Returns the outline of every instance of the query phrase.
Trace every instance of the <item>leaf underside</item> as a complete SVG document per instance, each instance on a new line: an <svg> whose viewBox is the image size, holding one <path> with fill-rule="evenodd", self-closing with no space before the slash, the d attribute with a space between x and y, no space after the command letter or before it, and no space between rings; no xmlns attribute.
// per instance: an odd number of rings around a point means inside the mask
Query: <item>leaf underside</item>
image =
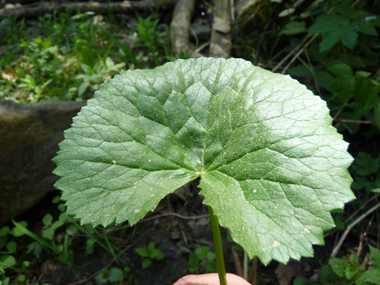
<svg viewBox="0 0 380 285"><path fill-rule="evenodd" d="M290 257L298 259L302 256L313 256L312 244L323 244L323 232L335 226L329 211L343 206L355 197L350 189L352 180L347 170L353 159L347 152L347 144L331 125L332 120L325 103L299 83L287 76L272 73L241 59L225 59L202 58L176 61L151 70L125 71L104 83L74 120L72 127L65 131L65 138L55 159L57 167L54 173L61 176L55 186L63 191L62 199L66 201L67 211L85 223L105 226L126 221L133 225L149 211L153 211L161 199L178 188L199 177L205 204L212 207L222 226L230 229L233 239L243 247L251 258L256 255L266 265L272 258L285 263Z"/></svg>

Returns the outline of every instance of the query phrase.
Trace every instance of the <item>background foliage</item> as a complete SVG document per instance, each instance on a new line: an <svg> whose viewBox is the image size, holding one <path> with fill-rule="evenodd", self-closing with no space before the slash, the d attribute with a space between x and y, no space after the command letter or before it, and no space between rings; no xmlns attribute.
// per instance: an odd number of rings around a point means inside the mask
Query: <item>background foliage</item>
<svg viewBox="0 0 380 285"><path fill-rule="evenodd" d="M334 121L334 125L351 144L350 151L356 160L350 170L354 180L352 187L358 199L346 206L345 210L333 214L338 229L327 234L332 235L346 230L360 215L379 204L380 173L379 166L380 153L379 140L380 114L380 51L379 29L380 25L380 6L378 1L327 0L307 1L303 0L293 1L270 0L258 2L251 12L256 17L244 16L233 23L234 43L232 56L250 60L256 65L292 76L326 101ZM122 69L151 68L176 59L170 48L169 27L170 21L158 14L147 17L130 17L110 15L101 16L90 13L71 15L67 13L53 13L32 21L11 18L3 19L0 24L0 100L28 103L52 100L80 100L89 99L104 80L112 77ZM99 284L134 280L129 263L121 260L122 246L116 236L129 240L125 231L112 233L100 228L83 227L63 213L65 206L55 199L40 218L41 230L36 233L26 221L10 224L0 229L0 272L3 285L16 278L21 283L34 274L29 269L37 258L52 256L74 268L74 252L77 248L90 257L98 250L105 249L119 263L107 266L97 274L96 279ZM327 284L379 284L378 280L370 278L379 269L378 252L374 247L379 247L379 214L374 212L350 231L349 238L355 244L365 244L373 244L368 250L359 251L348 248L339 258L321 260L320 283ZM211 245L204 249L204 244L192 242L188 260L191 272L213 271ZM142 249L130 255L143 267L151 268L161 255L150 255ZM147 250L153 240L149 240L138 246ZM293 280L305 285L303 278ZM181 52L182 59L191 56ZM149 248L158 254L156 246ZM288 60L278 65L289 54ZM332 276L332 281L325 276Z"/></svg>

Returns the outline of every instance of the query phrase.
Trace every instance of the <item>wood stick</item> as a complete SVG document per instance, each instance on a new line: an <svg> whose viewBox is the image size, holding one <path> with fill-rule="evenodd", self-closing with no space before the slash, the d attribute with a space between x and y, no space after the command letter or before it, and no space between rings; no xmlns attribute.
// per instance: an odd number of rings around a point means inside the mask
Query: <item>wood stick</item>
<svg viewBox="0 0 380 285"><path fill-rule="evenodd" d="M380 203L378 203L378 204L374 206L362 215L359 217L352 223L348 226L340 239L338 243L334 248L330 257L331 258L335 257L339 250L343 242L347 235L353 227L367 216L380 207Z"/></svg>
<svg viewBox="0 0 380 285"><path fill-rule="evenodd" d="M173 50L178 56L182 50L187 54L190 50L189 45L189 38L190 24L194 9L195 5L195 0L179 0L176 5L174 11L172 20L171 25L170 33Z"/></svg>
<svg viewBox="0 0 380 285"><path fill-rule="evenodd" d="M144 0L140 1L125 1L118 3L83 2L75 3L54 3L40 2L38 6L19 7L11 9L4 9L0 10L0 17L33 17L40 16L51 13L55 11L63 12L67 11L73 13L79 11L82 13L91 11L99 14L116 13L134 14L136 10L149 12L159 6L162 9L167 9L173 6L176 2L176 0Z"/></svg>
<svg viewBox="0 0 380 285"><path fill-rule="evenodd" d="M214 17L212 29L210 49L210 56L217 58L229 58L232 44L231 41L231 36L230 15L231 17L230 9L229 0L219 0L215 1L214 10Z"/></svg>

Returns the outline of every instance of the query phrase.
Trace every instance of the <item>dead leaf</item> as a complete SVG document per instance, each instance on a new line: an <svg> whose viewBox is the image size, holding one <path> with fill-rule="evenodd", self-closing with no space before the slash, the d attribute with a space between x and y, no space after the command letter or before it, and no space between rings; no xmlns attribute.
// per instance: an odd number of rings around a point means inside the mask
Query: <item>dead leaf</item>
<svg viewBox="0 0 380 285"><path fill-rule="evenodd" d="M14 82L17 81L18 77L15 73L8 69L5 69L1 74L4 79L10 81Z"/></svg>

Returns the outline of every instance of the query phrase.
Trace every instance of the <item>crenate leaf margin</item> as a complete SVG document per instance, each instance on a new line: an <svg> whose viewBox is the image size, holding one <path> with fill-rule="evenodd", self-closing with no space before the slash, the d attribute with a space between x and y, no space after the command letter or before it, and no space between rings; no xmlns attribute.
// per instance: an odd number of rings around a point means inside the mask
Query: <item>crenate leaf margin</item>
<svg viewBox="0 0 380 285"><path fill-rule="evenodd" d="M82 223L107 226L128 221L132 226L148 212L154 210L160 200L185 184L200 177L200 194L205 197L204 204L212 207L222 226L230 229L232 238L243 247L252 259L256 254L265 265L273 259L286 263L290 257L313 256L312 244L323 244L323 231L335 227L330 211L337 208L343 208L344 203L355 198L350 189L352 180L347 170L353 159L347 152L347 144L331 125L332 121L326 103L290 77L272 73L241 59L201 59L178 60L150 70L127 71L104 83L74 120L72 127L64 132L65 140L60 143L60 150L53 161L58 165L54 173L61 176L55 186L63 191L62 198L66 203L68 213L80 219Z"/></svg>

